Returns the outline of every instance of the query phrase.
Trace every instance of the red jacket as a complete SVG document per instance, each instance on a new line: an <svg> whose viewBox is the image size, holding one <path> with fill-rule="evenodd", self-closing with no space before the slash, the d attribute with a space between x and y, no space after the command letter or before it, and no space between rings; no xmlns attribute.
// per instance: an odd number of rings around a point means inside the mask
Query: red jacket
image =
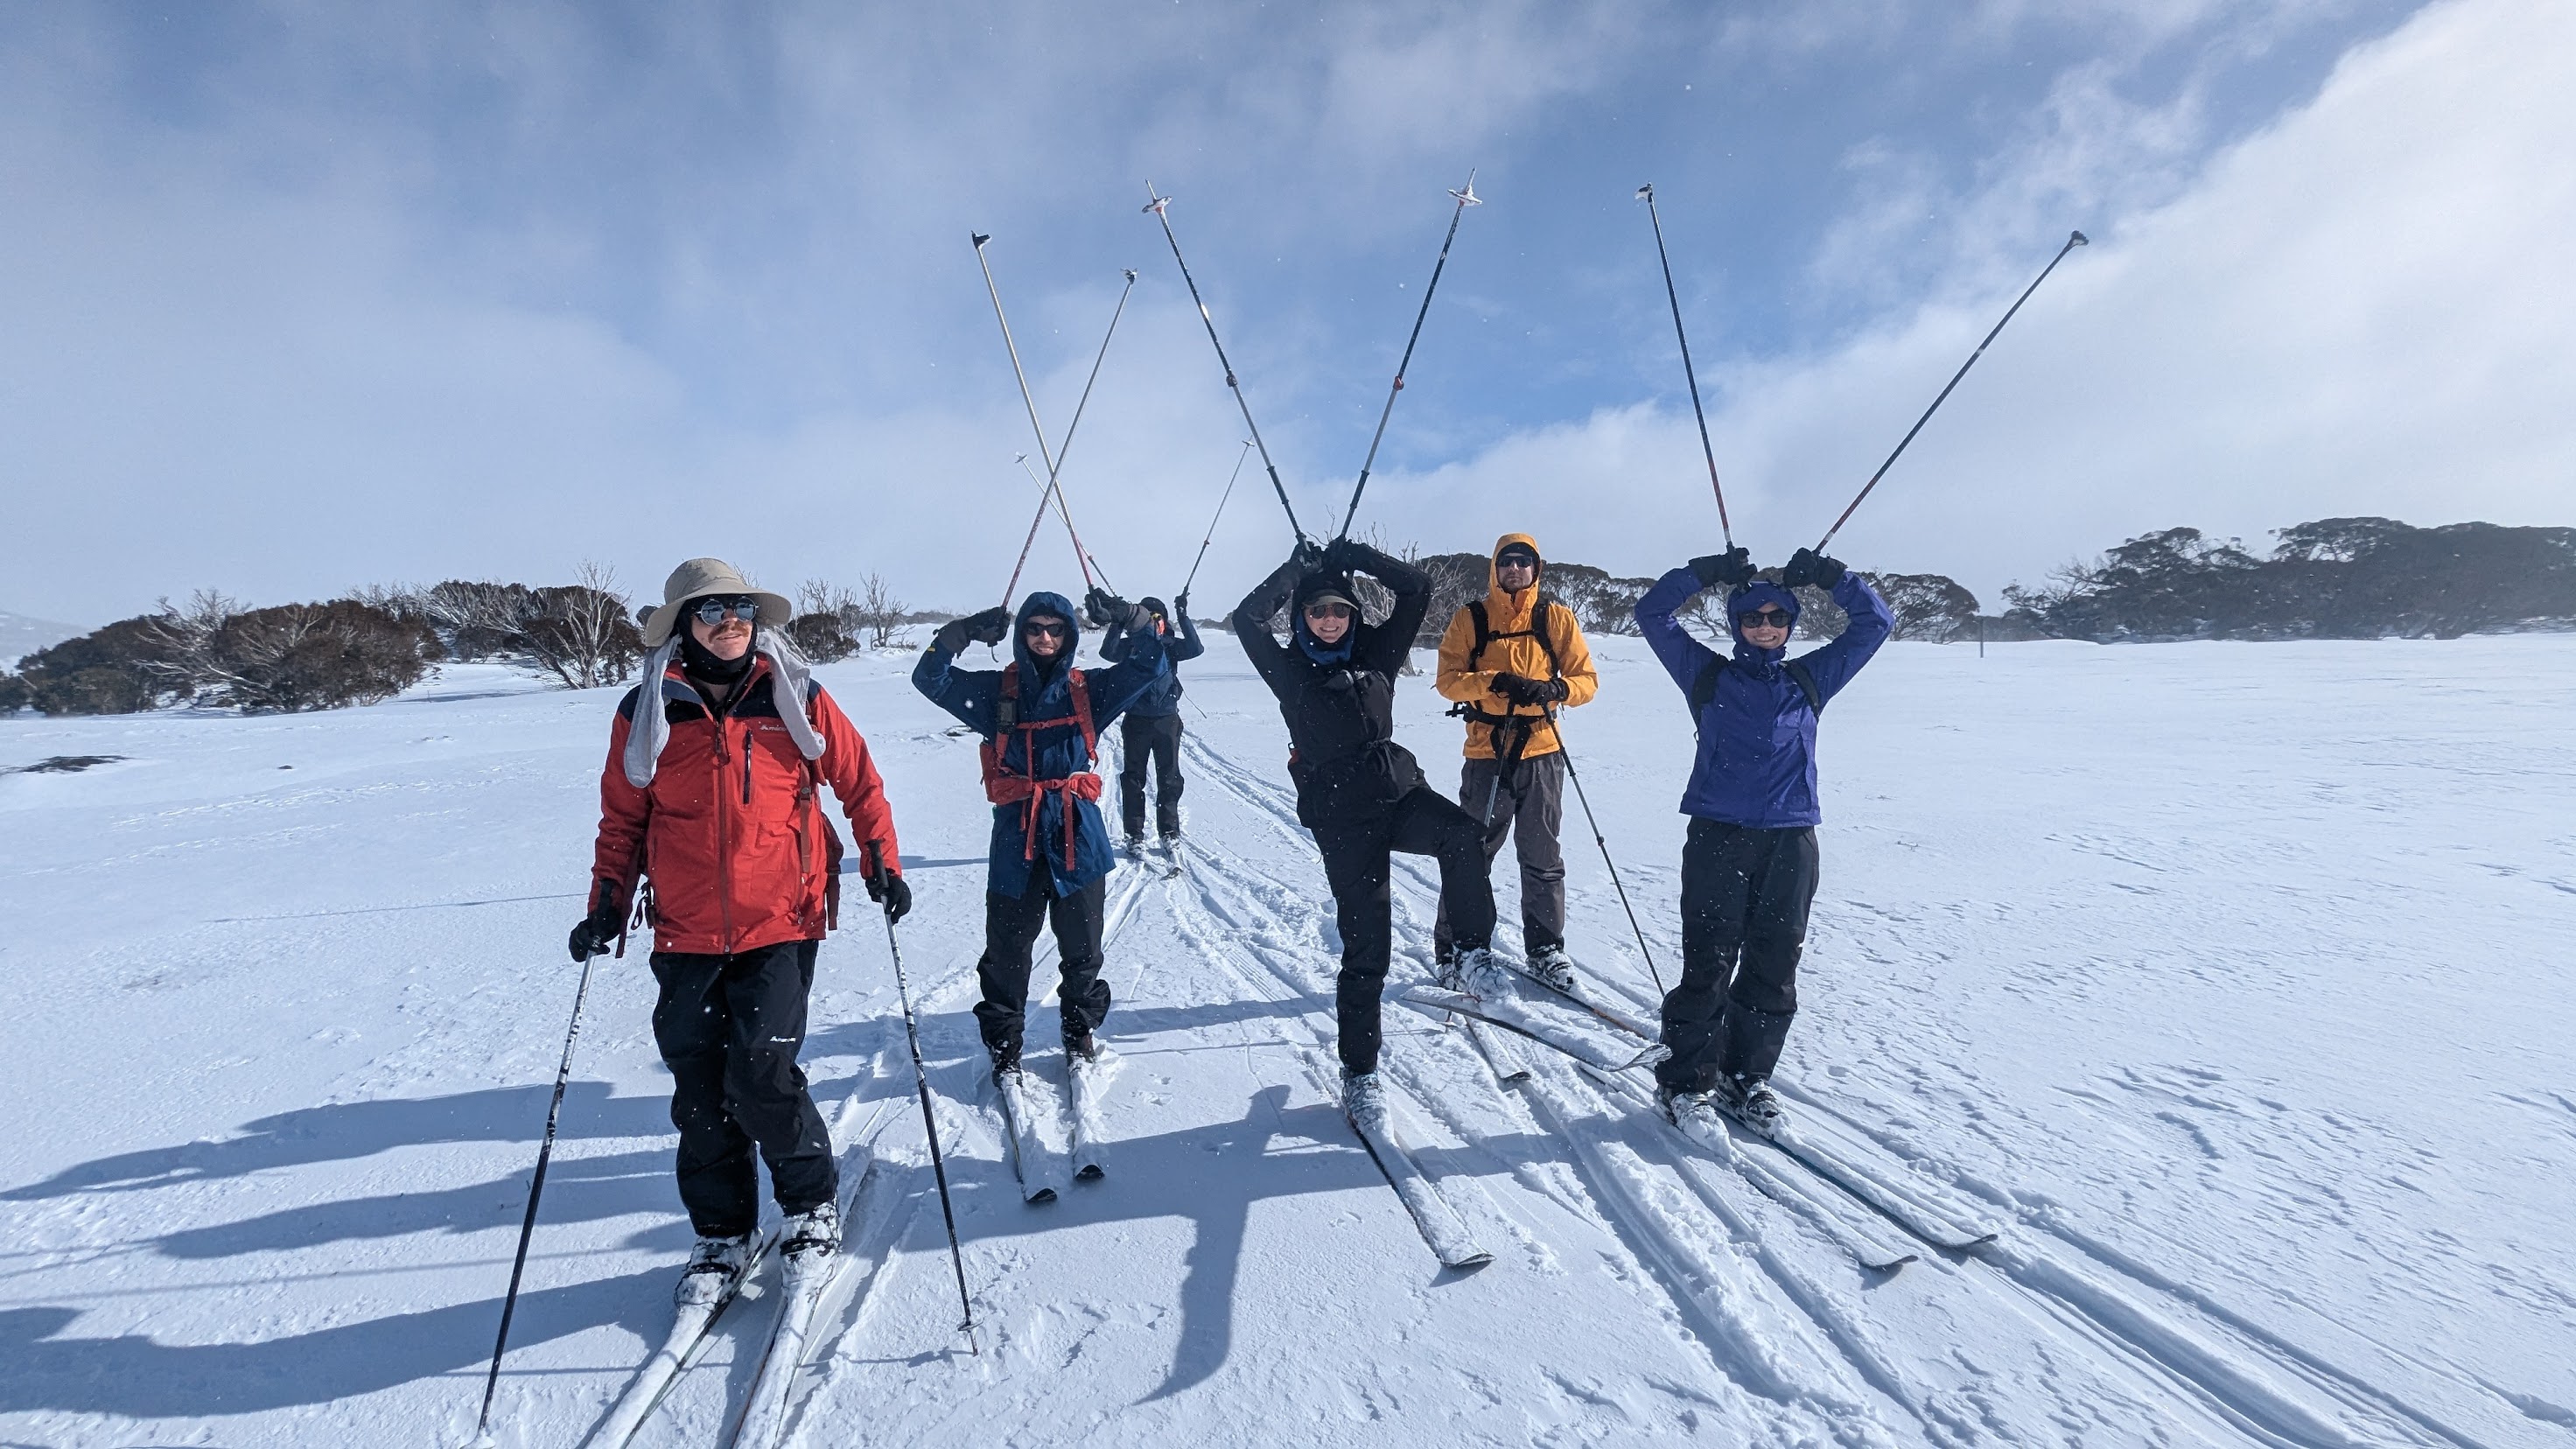
<svg viewBox="0 0 2576 1449"><path fill-rule="evenodd" d="M826 748L810 766L791 739L772 699L774 677L766 659L759 660L729 709L715 719L676 666L666 673L656 706L665 709L671 732L649 787L631 785L621 763L641 693L631 690L619 707L601 780L602 811L593 875L615 885L620 900L632 901L639 874L652 878L656 951L729 955L783 942L824 938L832 836L814 787L818 776L842 802L862 864L868 842L875 842L888 869L901 870L890 809L865 742L820 685L812 687L806 715Z"/></svg>

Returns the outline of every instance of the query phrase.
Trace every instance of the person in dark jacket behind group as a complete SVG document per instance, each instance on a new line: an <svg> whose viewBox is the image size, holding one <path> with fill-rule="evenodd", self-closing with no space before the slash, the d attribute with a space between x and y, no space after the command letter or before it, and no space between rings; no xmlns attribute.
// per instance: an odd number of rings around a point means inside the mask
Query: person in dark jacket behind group
<svg viewBox="0 0 2576 1449"><path fill-rule="evenodd" d="M1439 861L1442 903L1454 938L1453 976L1481 985L1491 981L1490 939L1496 917L1479 822L1427 783L1413 756L1392 740L1394 683L1431 603L1432 580L1424 571L1356 541L1340 540L1318 553L1307 543L1247 595L1232 614L1231 627L1256 670L1277 696L1292 741L1288 769L1298 794L1298 819L1314 833L1335 901L1343 954L1336 987L1345 1110L1365 1133L1383 1128L1386 1108L1379 1078L1380 996L1391 958L1390 852L1431 855ZM1369 626L1361 617L1352 572L1366 573L1395 593L1395 605L1385 622ZM1272 618L1289 606L1290 643L1282 645L1271 632Z"/></svg>
<svg viewBox="0 0 2576 1449"><path fill-rule="evenodd" d="M828 1256L839 1248L838 1176L829 1136L798 1065L819 944L836 913L839 840L822 811L817 788L828 783L853 828L868 894L899 919L910 907L889 807L865 742L782 636L793 611L785 597L752 589L728 563L703 557L681 564L643 628L649 654L641 686L623 697L611 728L588 914L568 942L576 962L622 945L640 877L650 877L645 914L654 928L655 1040L673 1078L672 1119L679 1131L678 1188L699 1239L676 1293L682 1305L717 1301L750 1264L759 1209L754 1145L770 1167L773 1196L787 1218L782 1249L792 1263Z"/></svg>
<svg viewBox="0 0 2576 1449"><path fill-rule="evenodd" d="M982 753L986 794L994 806L986 903L986 946L977 967L983 997L975 1011L996 1076L1020 1070L1033 945L1042 922L1051 922L1060 949L1062 1038L1068 1056L1097 1057L1097 1036L1110 1005L1110 989L1100 976L1106 878L1115 860L1097 807L1102 781L1092 770L1098 727L1134 705L1164 673L1162 646L1140 609L1095 589L1089 600L1094 616L1124 621L1138 637L1125 662L1094 675L1074 668L1080 629L1071 602L1049 591L1028 594L1015 618L1001 606L942 626L912 672L917 690L986 738ZM969 641L998 644L1010 632L1015 663L1000 671L959 669L953 661Z"/></svg>
<svg viewBox="0 0 2576 1449"><path fill-rule="evenodd" d="M1663 1038L1672 1055L1657 1067L1659 1095L1670 1118L1697 1137L1724 1132L1712 1114L1721 1108L1766 1134L1779 1128L1782 1111L1769 1083L1796 1007L1795 979L1820 866L1814 827L1820 823L1814 755L1818 713L1873 655L1892 630L1893 616L1866 580L1832 559L1801 548L1773 582L1757 575L1743 548L1665 573L1635 606L1635 618L1659 660L1690 699L1698 736L1697 755L1680 809L1691 817L1682 862L1683 974L1662 1005ZM1841 636L1794 661L1785 651L1800 610L1794 587L1824 586L1850 619ZM1721 656L1686 633L1674 616L1699 592L1724 585L1733 656Z"/></svg>
<svg viewBox="0 0 2576 1449"><path fill-rule="evenodd" d="M1152 633L1162 636L1165 660L1172 668L1129 707L1121 723L1122 762L1120 788L1126 848L1131 859L1143 851L1147 769L1150 761L1158 777L1155 801L1157 845L1169 865L1181 832L1179 805L1185 784L1179 761L1183 724L1179 705L1183 691L1176 665L1201 656L1205 649L1187 612L1188 594L1177 595L1168 618L1162 601L1149 596L1139 606L1152 617ZM1123 621L1109 621L1098 651L1104 662L1116 663L1129 656L1131 636Z"/></svg>

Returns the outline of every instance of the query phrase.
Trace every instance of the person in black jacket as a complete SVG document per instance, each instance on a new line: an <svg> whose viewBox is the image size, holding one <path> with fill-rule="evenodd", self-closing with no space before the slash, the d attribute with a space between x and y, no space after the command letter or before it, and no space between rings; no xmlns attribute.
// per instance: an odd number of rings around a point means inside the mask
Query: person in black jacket
<svg viewBox="0 0 2576 1449"><path fill-rule="evenodd" d="M1336 988L1345 1109L1363 1132L1383 1126L1386 1106L1376 1070L1380 1044L1380 995L1391 960L1390 852L1436 856L1440 864L1443 903L1456 948L1452 977L1479 985L1493 973L1489 945L1496 913L1477 819L1427 784L1412 754L1393 741L1393 687L1431 603L1432 580L1425 571L1347 538L1318 552L1306 543L1239 603L1230 623L1249 660L1277 697L1292 741L1288 770L1298 792L1299 820L1314 833L1335 901L1343 952ZM1351 574L1365 573L1395 593L1394 610L1380 625L1363 622ZM1277 641L1270 623L1284 605L1290 606L1288 644Z"/></svg>
<svg viewBox="0 0 2576 1449"><path fill-rule="evenodd" d="M1152 616L1151 632L1162 638L1168 670L1121 717L1122 764L1119 780L1127 856L1134 860L1143 856L1147 769L1150 762L1158 776L1155 804L1158 849L1169 866L1181 832L1180 802L1185 784L1179 758L1183 727L1179 701L1183 692L1176 665L1201 656L1204 647L1187 613L1188 595L1183 591L1168 614L1161 600L1147 596L1139 605ZM1104 662L1115 663L1126 658L1135 640L1122 620L1111 620L1098 650Z"/></svg>

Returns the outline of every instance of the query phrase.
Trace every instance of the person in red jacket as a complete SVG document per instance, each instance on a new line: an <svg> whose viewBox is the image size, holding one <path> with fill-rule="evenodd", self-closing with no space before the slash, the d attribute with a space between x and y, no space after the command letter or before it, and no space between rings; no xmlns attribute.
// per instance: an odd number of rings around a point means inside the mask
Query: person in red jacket
<svg viewBox="0 0 2576 1449"><path fill-rule="evenodd" d="M678 1189L699 1238L676 1294L682 1304L717 1300L751 1264L759 1211L755 1145L769 1166L773 1196L786 1217L782 1252L808 1262L839 1250L837 1163L799 1063L818 946L836 916L841 842L818 797L828 784L851 825L868 893L898 919L910 908L890 811L865 742L782 635L793 611L786 598L752 588L730 564L702 557L680 565L645 624L645 681L621 700L610 734L589 910L568 943L576 962L623 944L640 879L646 882L640 915L655 933L650 965L661 988L652 1019L657 1045L672 1074Z"/></svg>

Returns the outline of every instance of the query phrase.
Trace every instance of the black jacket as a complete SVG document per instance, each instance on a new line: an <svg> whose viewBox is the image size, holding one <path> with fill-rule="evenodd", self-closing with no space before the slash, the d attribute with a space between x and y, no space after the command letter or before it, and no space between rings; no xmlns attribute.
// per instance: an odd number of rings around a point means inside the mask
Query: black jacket
<svg viewBox="0 0 2576 1449"><path fill-rule="evenodd" d="M1254 668L1277 696L1291 739L1290 774L1299 791L1299 819L1310 828L1362 825L1384 816L1404 793L1424 783L1414 756L1392 741L1394 676L1402 668L1431 603L1432 580L1426 572L1367 546L1346 540L1327 556L1326 567L1308 572L1293 558L1250 592L1232 614L1232 628ZM1377 626L1355 621L1344 651L1325 651L1308 633L1299 607L1290 607L1291 640L1283 646L1270 632L1270 621L1283 605L1296 606L1326 590L1357 599L1348 575L1353 571L1367 574L1395 592L1392 614Z"/></svg>

